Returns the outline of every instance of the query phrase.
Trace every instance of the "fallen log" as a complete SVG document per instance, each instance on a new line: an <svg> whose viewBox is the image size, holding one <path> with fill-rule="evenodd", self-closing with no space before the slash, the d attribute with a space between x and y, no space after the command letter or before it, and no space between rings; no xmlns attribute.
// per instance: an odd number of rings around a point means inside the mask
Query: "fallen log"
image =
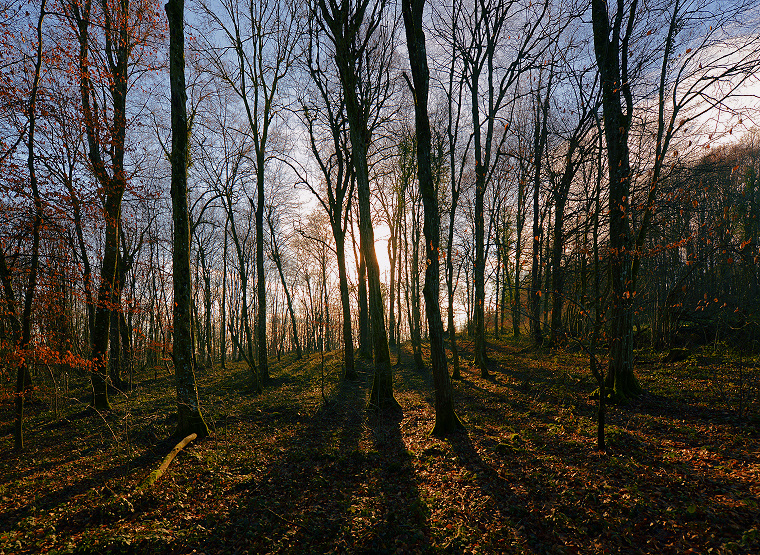
<svg viewBox="0 0 760 555"><path fill-rule="evenodd" d="M137 488L138 491L144 491L153 485L165 472L168 468L170 464L179 452L191 442L197 438L197 433L192 433L179 442L163 460L159 468L154 471L146 477L146 478Z"/></svg>

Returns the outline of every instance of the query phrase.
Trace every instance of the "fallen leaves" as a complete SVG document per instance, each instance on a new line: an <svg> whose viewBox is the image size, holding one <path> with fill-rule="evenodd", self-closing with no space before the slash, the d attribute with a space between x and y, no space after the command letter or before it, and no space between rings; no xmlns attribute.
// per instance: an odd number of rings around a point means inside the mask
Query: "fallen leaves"
<svg viewBox="0 0 760 555"><path fill-rule="evenodd" d="M512 343L492 344L492 379L481 379L475 368L463 368L464 380L454 383L456 407L468 430L443 441L430 437L434 416L431 377L414 369L410 354L404 351L396 373L395 393L404 410L403 417L365 412L371 369L362 366L359 383L340 383L339 359L328 370L328 404L322 404L317 379L318 365L287 360L272 372L276 382L256 398L244 391L245 369L237 366L198 377L214 436L182 452L153 491L142 495L130 494L132 486L166 453L165 445L154 438L169 436L174 421L155 414L171 414L172 392L168 379L136 393L106 421L92 415L70 420L70 426L50 427L44 410L30 418L30 439L38 450L27 459L3 458L0 464L0 551L19 553L84 550L110 552L300 553L304 552L465 553L749 552L758 548L760 477L757 432L742 433L725 399L715 395L714 380L693 369L649 365L640 377L650 393L626 406L613 406L608 416L609 453L595 451L594 402L587 397L592 385L584 359L570 353L542 354ZM132 411L124 432L115 422L127 421L125 411ZM106 423L117 431L116 441L106 433Z"/></svg>

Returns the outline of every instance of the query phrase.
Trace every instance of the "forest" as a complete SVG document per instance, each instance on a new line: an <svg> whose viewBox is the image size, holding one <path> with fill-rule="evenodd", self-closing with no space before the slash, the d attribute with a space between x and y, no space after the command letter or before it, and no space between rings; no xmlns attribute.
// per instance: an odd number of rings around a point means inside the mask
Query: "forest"
<svg viewBox="0 0 760 555"><path fill-rule="evenodd" d="M760 4L754 0L304 0L0 0L0 553L753 553L760 549L760 219Z"/></svg>

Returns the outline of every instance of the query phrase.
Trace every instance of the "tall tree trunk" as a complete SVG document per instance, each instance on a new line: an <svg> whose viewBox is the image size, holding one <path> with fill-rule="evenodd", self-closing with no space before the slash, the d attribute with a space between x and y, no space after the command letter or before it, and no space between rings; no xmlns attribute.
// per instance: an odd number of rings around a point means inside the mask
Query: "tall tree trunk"
<svg viewBox="0 0 760 555"><path fill-rule="evenodd" d="M497 224L495 232L496 241L495 241L497 260L495 278L494 309L494 334L495 338L499 339L499 317L500 301L499 297L500 291L500 273L502 261L501 256L501 244L499 236L499 228Z"/></svg>
<svg viewBox="0 0 760 555"><path fill-rule="evenodd" d="M633 299L631 267L631 249L633 245L629 219L631 175L628 140L633 108L633 102L627 68L630 37L633 29L638 5L637 0L615 15L611 27L607 4L602 0L592 0L592 22L595 54L601 80L603 114L609 173L609 208L610 276L612 287L612 294L610 310L610 366L607 378L607 386L613 394L624 397L638 394L641 390L633 370ZM627 109L623 113L623 101Z"/></svg>
<svg viewBox="0 0 760 555"><path fill-rule="evenodd" d="M7 265L4 251L0 247L0 277L2 281L6 306L6 314L9 319L14 346L17 351L21 351L23 340L22 324L18 314L10 269ZM15 399L14 408L15 412L14 435L14 451L19 452L24 449L23 423L24 405L26 394L25 376L27 372L27 366L25 357L19 357L20 361L17 368Z"/></svg>
<svg viewBox="0 0 760 555"><path fill-rule="evenodd" d="M121 200L124 188L120 185L115 185L113 193L107 196L105 206L106 229L104 245L104 253L101 271L101 279L98 292L98 299L95 311L94 329L92 348L93 371L92 369L93 407L97 410L110 410L107 379L109 338L111 311L109 307L113 294L116 279L118 248L118 228L121 215Z"/></svg>
<svg viewBox="0 0 760 555"><path fill-rule="evenodd" d="M397 341L395 334L396 318L394 308L395 295L394 295L396 275L395 276L397 249L397 233L392 230L391 235L388 241L387 246L390 270L389 281L389 307L388 311L389 317L389 346L395 346ZM392 224L395 226L395 222Z"/></svg>
<svg viewBox="0 0 760 555"><path fill-rule="evenodd" d="M446 254L446 266L447 298L448 302L447 311L447 322L448 326L450 347L452 358L452 379L461 379L460 364L460 359L456 339L456 331L454 319L454 266L453 261L455 217L460 192L460 188L456 183L454 172L455 165L453 144L454 144L453 134L449 125L448 133L449 137L451 184L451 205L449 217L448 242L448 246Z"/></svg>
<svg viewBox="0 0 760 555"><path fill-rule="evenodd" d="M427 109L429 78L422 18L424 0L403 0L402 5L411 69L414 85L418 178L424 206L424 230L426 249L426 265L424 293L431 348L431 361L435 390L436 421L432 434L438 436L444 436L463 427L453 408L453 390L449 377L444 342L444 333L440 310L440 261L440 219L437 192L433 182L431 167L431 134Z"/></svg>
<svg viewBox="0 0 760 555"><path fill-rule="evenodd" d="M122 354L120 336L120 312L114 304L114 309L111 311L110 320L110 329L109 334L110 338L109 345L109 374L113 387L120 391L124 390L124 385L121 372L122 358Z"/></svg>
<svg viewBox="0 0 760 555"><path fill-rule="evenodd" d="M476 367L480 369L482 378L489 377L488 362L486 354L485 323L485 279L484 214L484 200L486 183L485 176L485 171L479 162L476 169L475 216L475 245L476 251L473 272L474 276L474 293L473 298L474 304L475 342L474 363Z"/></svg>
<svg viewBox="0 0 760 555"><path fill-rule="evenodd" d="M366 118L367 108L362 106L358 93L358 78L356 74L356 44L366 11L366 1L354 10L346 1L340 8L333 6L329 10L324 0L319 0L320 10L331 33L335 48L335 58L346 103L346 113L349 125L359 207L360 248L366 262L369 293L369 308L375 369L370 404L377 409L390 408L400 408L393 395L393 381L380 280L380 274L374 244L374 232L371 218L369 172L367 156L371 135ZM369 22L370 28L378 29L379 19ZM359 53L360 57L366 55L364 51ZM378 18L380 13L372 13Z"/></svg>
<svg viewBox="0 0 760 555"><path fill-rule="evenodd" d="M489 376L485 332L485 239L484 200L487 182L487 168L484 164L484 157L489 158L489 151L484 156L481 134L478 82L480 78L480 73L474 70L470 86L474 136L475 174L474 238L475 248L475 257L473 271L474 290L473 301L473 314L475 327L474 364L481 371L481 375L484 379ZM490 144L490 137L486 137L486 142Z"/></svg>
<svg viewBox="0 0 760 555"><path fill-rule="evenodd" d="M72 215L77 241L77 247L79 256L82 263L82 275L85 297L85 302L87 313L87 336L88 342L92 342L92 337L94 333L94 324L95 306L92 293L92 274L89 257L83 231L81 211L81 202L74 188L73 179L66 178L65 182L72 207L73 214Z"/></svg>
<svg viewBox="0 0 760 555"><path fill-rule="evenodd" d="M501 292L501 306L499 322L500 330L501 335L505 333L505 325L507 312L506 307L510 301L511 284L511 280L509 272L509 267L508 244L506 241L502 244L504 249L502 256L504 262Z"/></svg>
<svg viewBox="0 0 760 555"><path fill-rule="evenodd" d="M203 332L205 357L205 365L210 368L213 366L213 346L212 317L211 286L211 271L206 260L205 251L202 246L199 249L198 255L201 265L201 270L203 282L204 320ZM200 331L200 322L198 322Z"/></svg>
<svg viewBox="0 0 760 555"><path fill-rule="evenodd" d="M419 218L419 207L414 199L411 214L412 218L411 249L412 247L411 265L409 272L411 314L410 327L413 356L417 369L422 370L425 366L422 356L420 293L420 289L419 285L420 277L419 257L421 232Z"/></svg>
<svg viewBox="0 0 760 555"><path fill-rule="evenodd" d="M330 334L329 332L330 324L329 305L326 292L327 288L327 276L326 278L327 265L326 254L324 249L321 254L320 262L321 276L321 284L323 291L323 316L321 320L323 324L323 336L324 340L323 351L331 351Z"/></svg>
<svg viewBox="0 0 760 555"><path fill-rule="evenodd" d="M516 223L515 258L514 281L514 286L512 310L512 320L513 336L518 337L521 333L520 327L522 306L521 299L521 281L520 277L522 264L522 234L524 226L525 214L523 209L524 201L524 178L520 176L518 187L518 199Z"/></svg>
<svg viewBox="0 0 760 555"><path fill-rule="evenodd" d="M532 230L533 236L532 261L531 306L531 327L535 343L540 346L543 341L543 336L541 324L541 291L542 287L541 266L541 240L543 232L541 226L540 203L540 190L543 155L548 135L547 123L552 80L553 73L550 73L545 99L542 103L540 91L541 80L539 76L539 90L536 94L533 151L534 168L533 197L533 223Z"/></svg>
<svg viewBox="0 0 760 555"><path fill-rule="evenodd" d="M555 207L554 226L552 256L552 311L551 332L550 341L553 346L557 346L564 336L564 332L562 324L563 297L564 281L565 274L562 265L562 254L564 245L563 226L566 192L563 196L561 193L557 197Z"/></svg>
<svg viewBox="0 0 760 555"><path fill-rule="evenodd" d="M295 347L298 360L302 359L302 348L299 339L297 329L297 323L293 307L292 299L285 278L282 266L282 261L280 256L279 247L274 236L275 232L273 223L268 216L268 222L270 233L272 236L272 251L271 253L278 271L284 291L286 297L287 307L290 314L292 326L292 336Z"/></svg>
<svg viewBox="0 0 760 555"><path fill-rule="evenodd" d="M133 326L131 317L127 320L122 310L119 314L119 334L121 339L122 351L122 375L129 375L129 381L125 382L126 388L131 389L133 385L134 355L133 350Z"/></svg>
<svg viewBox="0 0 760 555"><path fill-rule="evenodd" d="M26 286L23 311L20 326L16 314L10 278L3 253L1 270L6 289L6 298L15 334L15 345L21 356L17 369L14 438L14 451L19 452L24 449L23 432L23 411L25 398L31 385L28 373L28 367L25 361L31 341L32 323L32 307L36 289L39 264L40 237L43 223L43 206L38 187L35 158L35 138L37 97L42 65L42 31L43 21L46 14L46 1L42 0L37 25L35 71L29 100L28 111L27 164L34 207L34 216L32 234L32 245L28 279Z"/></svg>
<svg viewBox="0 0 760 555"><path fill-rule="evenodd" d="M225 223L223 245L222 278L222 293L220 315L220 346L221 366L224 370L226 368L227 348L226 340L227 334L226 328L227 326L227 319L226 315L227 307L227 256L228 244L227 227L229 223L229 219L225 217Z"/></svg>
<svg viewBox="0 0 760 555"><path fill-rule="evenodd" d="M266 339L267 325L266 281L264 267L263 224L264 198L264 172L265 158L263 148L259 148L257 159L257 203L255 215L256 223L256 261L257 283L257 302L258 306L257 321L258 372L259 380L265 384L269 378L267 343Z"/></svg>
<svg viewBox="0 0 760 555"><path fill-rule="evenodd" d="M171 93L172 146L171 159L172 172L171 189L174 227L173 254L173 274L174 308L173 313L174 335L174 347L173 352L177 393L178 425L175 435L185 437L193 433L201 437L208 435L208 429L200 410L193 366L193 342L191 318L192 292L192 283L190 267L190 230L187 198L188 124L186 109L186 95L184 65L184 0L169 0L165 6L169 24L170 36L169 58Z"/></svg>
<svg viewBox="0 0 760 555"><path fill-rule="evenodd" d="M238 259L239 307L237 301L235 310L231 315L232 322L231 329L235 329L236 320L238 331L237 335L232 335L234 348L237 352L238 360L241 356L249 366L251 373L252 389L257 392L261 392L261 384L254 356L253 343L253 336L250 321L248 299L248 284L249 278L244 247L237 232L233 215L232 199L228 197L226 201L226 209L232 233L232 237ZM239 317L234 313L240 311Z"/></svg>
<svg viewBox="0 0 760 555"><path fill-rule="evenodd" d="M120 323L123 313L121 302L122 292L124 288L127 274L131 266L129 257L119 251L117 255L117 266L110 306L109 359L108 363L109 369L109 374L113 387L120 391L124 391L128 385L122 377L122 369L125 364L123 346L121 340Z"/></svg>
<svg viewBox="0 0 760 555"><path fill-rule="evenodd" d="M117 276L118 243L121 215L121 202L126 186L126 176L124 165L127 120L126 111L126 97L128 90L130 39L127 28L129 4L125 1L121 7L125 16L117 20L106 18L105 38L106 48L110 54L107 61L111 81L111 125L108 131L111 140L107 147L111 161L110 175L101 154L104 147L100 142L103 132L99 118L110 110L99 110L93 96L93 84L90 79L89 51L90 47L89 34L91 1L80 5L72 2L65 8L70 10L76 22L79 42L79 85L83 115L88 143L88 155L94 175L102 189L105 230L101 275L95 310L92 340L92 371L93 407L97 410L110 410L107 385L107 365L110 323L110 305Z"/></svg>
<svg viewBox="0 0 760 555"><path fill-rule="evenodd" d="M546 225L546 232L542 234L542 251L541 266L546 268L545 275L542 281L543 290L547 293L542 294L542 299L543 307L542 311L543 321L543 329L546 330L549 325L549 296L548 292L552 277L553 269L551 263L551 236L548 230L552 229L552 212L548 208L547 213L548 221Z"/></svg>
<svg viewBox="0 0 760 555"><path fill-rule="evenodd" d="M565 155L565 168L555 194L555 208L551 267L552 271L552 307L551 344L557 346L564 336L562 319L565 272L562 262L562 255L564 251L564 242L563 225L565 217L565 210L567 198L577 167L573 160L573 156L579 144L579 139L577 134L581 128L580 124L568 146L568 151ZM583 268L581 273L583 277Z"/></svg>

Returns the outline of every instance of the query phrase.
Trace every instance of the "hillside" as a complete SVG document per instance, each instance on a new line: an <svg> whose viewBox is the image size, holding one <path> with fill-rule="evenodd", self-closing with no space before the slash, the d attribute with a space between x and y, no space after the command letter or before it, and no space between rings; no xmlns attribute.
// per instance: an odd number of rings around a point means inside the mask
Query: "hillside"
<svg viewBox="0 0 760 555"><path fill-rule="evenodd" d="M12 401L6 396L0 410L0 553L640 553L756 553L760 548L760 467L757 370L753 361L694 357L679 364L663 364L653 355L641 355L637 371L647 394L624 406L612 406L608 414L608 452L595 450L594 401L588 397L594 386L585 359L576 354L532 350L527 344L489 341L493 378L485 380L465 365L462 380L454 383L456 408L468 431L444 441L428 436L433 424L432 381L427 371L415 371L411 355L404 350L395 371L396 395L404 414L372 414L365 410L371 375L368 365L361 363L359 382L340 383L339 351L326 355L323 402L320 354L273 363L272 380L260 397L247 392L246 366L238 364L199 373L199 392L213 436L191 444L178 455L165 475L144 494L134 488L171 451L175 394L171 374L139 375L134 392L114 398L114 412L100 416L86 408L86 378L72 384L69 398L61 400L57 419L48 393L40 391L29 409L27 451L22 457L12 454Z"/></svg>

